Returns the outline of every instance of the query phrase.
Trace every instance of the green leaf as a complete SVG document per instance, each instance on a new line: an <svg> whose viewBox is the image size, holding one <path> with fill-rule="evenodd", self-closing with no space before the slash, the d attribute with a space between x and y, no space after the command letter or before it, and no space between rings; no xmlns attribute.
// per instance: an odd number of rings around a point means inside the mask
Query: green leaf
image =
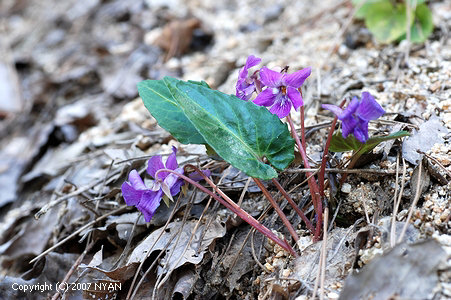
<svg viewBox="0 0 451 300"><path fill-rule="evenodd" d="M411 135L406 131L399 131L386 136L377 136L369 138L359 151L355 154L359 155L363 155L362 154L368 153L372 150L378 145L382 142L385 141L399 138Z"/></svg>
<svg viewBox="0 0 451 300"><path fill-rule="evenodd" d="M204 144L206 143L203 137L199 134L197 130L186 117L169 91L163 80L146 80L138 83L138 91L143 101L146 108L157 121L160 126L169 132L179 141L184 144ZM209 86L204 82L191 82L194 84L207 87Z"/></svg>
<svg viewBox="0 0 451 300"><path fill-rule="evenodd" d="M338 130L332 137L330 145L329 150L333 152L342 152L349 151L353 150L356 151L361 147L362 143L359 142L352 134L348 135L346 139L342 137L342 133Z"/></svg>
<svg viewBox="0 0 451 300"><path fill-rule="evenodd" d="M410 2L410 6L413 7L413 6L417 6L425 2L427 0L406 0Z"/></svg>
<svg viewBox="0 0 451 300"><path fill-rule="evenodd" d="M369 138L364 145L359 141L351 134L345 139L342 137L342 133L340 132L335 133L332 138L329 150L333 152L356 151L356 154L361 155L369 152L382 142L385 141L402 137L409 136L409 132L405 131L399 131L386 136L377 136Z"/></svg>
<svg viewBox="0 0 451 300"><path fill-rule="evenodd" d="M411 27L411 34L410 38L412 43L423 43L429 36L432 32L434 27L432 13L426 4L422 4L416 7L414 21ZM406 39L406 33L400 37L400 40Z"/></svg>
<svg viewBox="0 0 451 300"><path fill-rule="evenodd" d="M266 108L258 106L251 102L244 101L233 95L228 95L202 86L181 81L173 78L165 77L164 80L174 98L185 115L204 138L207 143L225 160L249 176L265 179L277 178L277 171L263 162L264 156L276 169L283 170L294 158L294 141L291 137L286 124L283 124L277 116L270 113Z"/></svg>
<svg viewBox="0 0 451 300"><path fill-rule="evenodd" d="M406 32L407 17L406 14L406 8L405 4L398 4L394 6L388 1L376 3L371 6L371 13L368 13L365 18L365 23L367 27L373 34L378 41L385 43L389 43L396 40Z"/></svg>
<svg viewBox="0 0 451 300"><path fill-rule="evenodd" d="M390 3L390 0L352 0L352 4L353 4L355 8L360 8L355 12L355 17L359 19L363 19L368 15L372 13L372 8L375 3L379 3L384 2Z"/></svg>

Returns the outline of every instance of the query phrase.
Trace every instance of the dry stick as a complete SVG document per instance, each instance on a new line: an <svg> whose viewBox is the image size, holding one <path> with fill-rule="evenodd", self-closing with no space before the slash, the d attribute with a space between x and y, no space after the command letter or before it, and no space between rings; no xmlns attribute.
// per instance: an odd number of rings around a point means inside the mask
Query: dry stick
<svg viewBox="0 0 451 300"><path fill-rule="evenodd" d="M311 193L313 205L318 218L318 219L314 236L315 241L319 239L321 229L322 215L322 203L320 195L318 186L314 178L309 171L305 174L310 178L308 182ZM298 136L296 133L294 124L289 114L287 117L291 130L296 142L303 160L305 168L311 168L308 162L306 153L303 148L300 141Z"/></svg>
<svg viewBox="0 0 451 300"><path fill-rule="evenodd" d="M207 204L203 210L203 211L198 221L197 221L189 239L185 246L184 250L183 251L179 258L174 265L176 266L179 264L192 241L202 220L206 213L211 203L211 195L210 197ZM172 274L172 270L169 270L161 281L156 283L156 287L159 288L168 280L170 275ZM204 231L205 233L207 229L208 231L209 226L211 223L212 218L210 218L210 222L207 223L205 227ZM202 239L204 235L202 232L200 239L199 240L199 244L201 244L203 239ZM224 179L227 174L225 174L220 178L219 183ZM175 247L174 246L174 251L171 252L168 261L172 256L175 251ZM177 240L176 244L179 241Z"/></svg>
<svg viewBox="0 0 451 300"><path fill-rule="evenodd" d="M241 206L242 202L247 191L250 183L252 179L253 178L249 177L248 178L246 182L244 187L237 204L239 206Z"/></svg>
<svg viewBox="0 0 451 300"><path fill-rule="evenodd" d="M399 154L398 152L396 163L396 172L395 187L395 191L393 201L393 211L391 228L390 237L390 246L393 248L395 246L395 242L394 238L395 234L396 218L396 214L395 213L397 209L397 195L398 191L399 175Z"/></svg>
<svg viewBox="0 0 451 300"><path fill-rule="evenodd" d="M327 235L328 210L328 207L326 207L324 212L325 220L323 224L323 228L324 232L323 235L323 239L321 247L320 259L318 267L318 272L317 276L315 280L313 292L312 297L312 299L315 299L318 288L319 282L320 284L321 290L320 299L322 300L324 296L324 283L325 273L326 257Z"/></svg>
<svg viewBox="0 0 451 300"><path fill-rule="evenodd" d="M255 230L253 227L251 230L252 231L251 236L251 252L255 262L267 273L272 273L262 264L261 264L255 252L254 244L254 240Z"/></svg>
<svg viewBox="0 0 451 300"><path fill-rule="evenodd" d="M305 119L305 112L303 104L300 109L300 113L301 131L301 140L304 151L305 153L306 149L306 142L305 123L304 125ZM299 88L300 93L302 98L302 93L301 88Z"/></svg>
<svg viewBox="0 0 451 300"><path fill-rule="evenodd" d="M314 233L314 227L302 211L285 190L276 179L272 179L272 181L276 186L288 202L297 213L300 217L306 224L309 230L313 233Z"/></svg>
<svg viewBox="0 0 451 300"><path fill-rule="evenodd" d="M145 258L141 260L140 264L135 272L133 279L126 297L126 300L133 298L135 294L137 289L135 289L133 296L132 294L134 285L136 281L140 271L145 262L152 252L151 250L153 249L165 231L170 222L175 214L177 209L180 204L180 196L179 196L173 210L172 211L163 228L153 244L148 250ZM173 235L168 241L162 250L155 259L154 261L142 277L137 286L141 285L142 278L145 278L147 274L155 265L168 247L176 235Z"/></svg>
<svg viewBox="0 0 451 300"><path fill-rule="evenodd" d="M86 229L98 222L110 216L120 212L125 209L128 206L126 205L119 208L104 215L99 217L80 228L71 234L67 237L48 249L40 254L28 263L32 263L51 252L51 251L60 246L81 232Z"/></svg>
<svg viewBox="0 0 451 300"><path fill-rule="evenodd" d="M398 240L398 243L402 242L403 239L413 213L415 207L420 197L420 192L421 180L420 180L422 173L422 158L420 161L419 167L418 178L415 197L410 207L407 219L403 227L402 231Z"/></svg>
<svg viewBox="0 0 451 300"><path fill-rule="evenodd" d="M332 173L344 173L355 174L364 173L382 175L394 175L396 174L396 170L388 170L366 169L349 169L329 168L325 168L325 172ZM312 168L306 169L308 168L302 168L298 169L288 169L282 172L284 173L288 173L293 174L298 173L317 172L321 169Z"/></svg>
<svg viewBox="0 0 451 300"><path fill-rule="evenodd" d="M265 188L263 184L259 179L255 178L253 178L253 179L262 191L265 196L269 201L279 216L282 220L284 224L287 228L290 234L296 242L300 239L296 232L292 225L287 218L277 203L266 188Z"/></svg>
<svg viewBox="0 0 451 300"><path fill-rule="evenodd" d="M320 296L320 300L324 300L325 279L325 274L327 259L326 261L327 255L326 247L327 245L327 235L328 219L329 211L327 206L325 209L324 215L323 232L323 241L321 253L322 257L321 258L322 261L321 266L321 279L320 277L321 282L320 286L321 286Z"/></svg>
<svg viewBox="0 0 451 300"><path fill-rule="evenodd" d="M393 214L393 221L391 229L391 240L393 240L394 245L396 242L396 219L400 203L401 203L404 187L405 182L406 178L406 164L404 158L402 158L403 166L403 175L401 181L401 188L396 203Z"/></svg>
<svg viewBox="0 0 451 300"><path fill-rule="evenodd" d="M101 183L102 183L103 179L102 179L95 181L90 184L80 188L73 192L58 198L51 202L43 206L35 215L35 219L39 219L41 215L45 214L47 211L53 207L61 202L70 198L78 195L84 192Z"/></svg>
<svg viewBox="0 0 451 300"><path fill-rule="evenodd" d="M257 230L272 240L284 249L290 253L294 256L297 257L296 253L287 241L283 241L274 234L273 232L263 225L241 208L234 202L223 192L204 174L194 165L187 165L184 167L189 167L195 169L204 179L221 197L219 197L211 191L196 182L188 177L182 174L178 173L173 170L167 169L160 169L157 173L161 171L172 173L190 183L205 193L212 196L215 200L219 202L236 214L242 219Z"/></svg>
<svg viewBox="0 0 451 300"><path fill-rule="evenodd" d="M74 263L71 268L66 275L63 280L59 285L57 289L57 291L52 298L52 300L57 300L61 294L61 291L64 291L67 286L67 282L70 278L75 270L80 264L86 255L88 253L95 243L91 242L85 249L83 252Z"/></svg>
<svg viewBox="0 0 451 300"><path fill-rule="evenodd" d="M443 166L437 159L430 155L422 151L418 150L417 151L417 152L424 155L435 162L439 167L443 170L451 177L451 171L450 171Z"/></svg>

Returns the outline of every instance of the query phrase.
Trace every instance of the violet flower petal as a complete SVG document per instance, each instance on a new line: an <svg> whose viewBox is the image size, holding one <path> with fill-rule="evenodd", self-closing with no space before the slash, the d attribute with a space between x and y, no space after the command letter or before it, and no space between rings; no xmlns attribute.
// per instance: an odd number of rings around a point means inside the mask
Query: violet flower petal
<svg viewBox="0 0 451 300"><path fill-rule="evenodd" d="M273 105L279 93L279 89L277 88L266 88L265 90L258 94L258 95L253 102L257 105L262 106L269 106Z"/></svg>
<svg viewBox="0 0 451 300"><path fill-rule="evenodd" d="M362 99L360 105L357 110L357 114L362 118L366 120L374 120L380 117L384 114L385 114L385 110L379 105L371 94L367 92L363 92L362 95Z"/></svg>
<svg viewBox="0 0 451 300"><path fill-rule="evenodd" d="M129 206L133 206L138 204L145 190L138 190L133 187L129 182L124 182L121 187L122 194L126 204Z"/></svg>
<svg viewBox="0 0 451 300"><path fill-rule="evenodd" d="M358 122L359 121L355 120L352 116L348 118L343 120L342 121L342 135L345 139L350 133L353 133L354 129L358 124Z"/></svg>
<svg viewBox="0 0 451 300"><path fill-rule="evenodd" d="M272 88L278 88L282 85L282 81L284 74L271 70L266 67L263 67L260 71L260 80L264 85L269 87Z"/></svg>
<svg viewBox="0 0 451 300"><path fill-rule="evenodd" d="M163 193L161 189L157 191L147 191L143 194L141 199L140 201L136 206L143 214L144 218L146 222L149 222L154 215L156 211L156 210L159 206L162 198Z"/></svg>
<svg viewBox="0 0 451 300"><path fill-rule="evenodd" d="M311 73L311 69L312 68L308 67L290 74L285 74L284 78L283 79L283 84L286 86L290 86L294 88L299 88L310 75Z"/></svg>
<svg viewBox="0 0 451 300"><path fill-rule="evenodd" d="M156 172L161 169L164 169L165 167L162 161L162 158L159 154L158 156L154 156L150 158L148 162L147 173L155 179L156 179L155 176ZM161 174L160 172L158 178L164 179Z"/></svg>
<svg viewBox="0 0 451 300"><path fill-rule="evenodd" d="M328 104L324 104L323 103L322 108L330 111L336 115L338 118L343 112L343 108L342 110L339 106Z"/></svg>
<svg viewBox="0 0 451 300"><path fill-rule="evenodd" d="M368 134L368 121L360 120L359 124L354 129L353 133L357 140L358 140L364 144L369 137Z"/></svg>
<svg viewBox="0 0 451 300"><path fill-rule="evenodd" d="M295 110L298 110L299 107L303 105L303 100L299 91L295 88L288 86L287 89L287 96L291 101Z"/></svg>
<svg viewBox="0 0 451 300"><path fill-rule="evenodd" d="M360 104L360 103L357 97L353 97L353 98L349 104L343 111L343 112L339 117L338 115L338 119L343 120L354 117L352 115L356 112Z"/></svg>
<svg viewBox="0 0 451 300"><path fill-rule="evenodd" d="M169 169L174 170L178 168L178 164L176 159L176 155L177 151L176 147L173 146L172 149L173 153L167 158L166 164L166 168Z"/></svg>
<svg viewBox="0 0 451 300"><path fill-rule="evenodd" d="M270 109L271 114L275 114L281 119L289 115L292 106L291 102L286 95L280 94L279 94L276 100L271 108Z"/></svg>
<svg viewBox="0 0 451 300"><path fill-rule="evenodd" d="M190 174L189 173L189 178L197 182L203 180L203 176L202 176L196 171ZM208 170L201 170L204 175L208 177L212 174L211 173L210 170L206 169Z"/></svg>

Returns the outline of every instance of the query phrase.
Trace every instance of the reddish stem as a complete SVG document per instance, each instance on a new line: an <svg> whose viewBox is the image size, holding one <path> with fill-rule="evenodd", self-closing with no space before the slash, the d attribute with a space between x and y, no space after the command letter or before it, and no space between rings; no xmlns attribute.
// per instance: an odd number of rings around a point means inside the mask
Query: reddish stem
<svg viewBox="0 0 451 300"><path fill-rule="evenodd" d="M297 213L300 217L306 224L309 230L313 233L314 233L314 229L313 226L309 220L298 206L292 199L289 195L276 179L272 179L272 181L276 186L288 202Z"/></svg>
<svg viewBox="0 0 451 300"><path fill-rule="evenodd" d="M308 183L310 190L313 204L315 212L318 218L315 232L314 236L314 240L317 241L321 232L322 214L322 201L320 195L318 186L314 178L310 172L306 172L306 176L309 178ZM300 141L299 137L296 132L293 122L289 114L287 117L290 127L303 160L305 168L310 168L310 167L306 153L303 148Z"/></svg>
<svg viewBox="0 0 451 300"><path fill-rule="evenodd" d="M288 252L297 258L297 254L289 244L287 241L283 241L279 238L270 230L266 227L260 223L240 207L227 196L201 171L196 167L192 165L188 165L185 167L190 167L196 170L207 182L210 186L220 194L223 198L219 197L211 191L201 185L188 177L173 170L167 169L161 169L156 172L155 177L156 179L159 172L168 172L174 174L179 177L183 179L209 195L233 212L250 225L257 230L280 246Z"/></svg>
<svg viewBox="0 0 451 300"><path fill-rule="evenodd" d="M305 118L305 112L303 104L300 109L300 113L301 131L301 140L304 151L306 151L306 141L305 122L304 124ZM301 99L303 99L302 89L300 88L299 87L300 96L301 94Z"/></svg>
<svg viewBox="0 0 451 300"><path fill-rule="evenodd" d="M253 178L253 179L262 191L263 193L269 201L270 203L276 211L279 216L282 220L284 224L287 228L290 234L296 242L300 239L292 225L287 218L277 203L266 188L265 188L263 184L259 179L255 178Z"/></svg>
<svg viewBox="0 0 451 300"><path fill-rule="evenodd" d="M326 143L323 154L321 166L318 177L319 185L319 189L321 193L321 194L324 198L324 189L325 183L324 181L325 171L328 153L331 141L335 128L336 123L338 118L335 116L331 125ZM347 100L343 100L339 107L342 108L346 101Z"/></svg>

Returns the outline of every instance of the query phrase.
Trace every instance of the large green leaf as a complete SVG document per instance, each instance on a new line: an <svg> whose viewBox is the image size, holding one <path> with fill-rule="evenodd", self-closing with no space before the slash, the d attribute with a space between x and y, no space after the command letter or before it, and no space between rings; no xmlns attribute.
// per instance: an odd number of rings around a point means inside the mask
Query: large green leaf
<svg viewBox="0 0 451 300"><path fill-rule="evenodd" d="M386 136L377 136L369 138L364 144L359 141L351 134L345 139L340 132L335 133L332 138L329 150L333 152L356 151L356 155L361 155L369 152L382 142L385 141L411 135L406 131L399 131Z"/></svg>
<svg viewBox="0 0 451 300"><path fill-rule="evenodd" d="M411 34L410 38L411 42L418 43L423 43L429 36L432 32L434 27L432 13L426 4L421 4L416 8L415 12L414 21L411 27ZM406 33L400 37L400 40L406 39Z"/></svg>
<svg viewBox="0 0 451 300"><path fill-rule="evenodd" d="M186 117L172 96L163 80L146 80L138 83L138 91L143 101L146 108L157 121L160 126L169 132L179 141L184 144L206 144L204 138L200 135L196 129ZM193 82L191 83L208 87L208 85L204 82Z"/></svg>
<svg viewBox="0 0 451 300"><path fill-rule="evenodd" d="M396 40L404 34L405 34L407 21L406 8L405 4L397 4L393 6L390 1L383 1L371 5L371 12L365 15L365 23L367 27L373 34L378 41L385 43L389 43Z"/></svg>
<svg viewBox="0 0 451 300"><path fill-rule="evenodd" d="M265 179L277 178L277 171L263 162L264 156L276 169L283 170L294 158L294 141L291 137L286 124L283 124L277 116L270 113L266 108L258 106L251 102L244 101L233 95L228 95L199 85L181 81L167 76L164 80L174 98L185 115L204 138L207 143L214 149L219 156L249 176Z"/></svg>
<svg viewBox="0 0 451 300"><path fill-rule="evenodd" d="M352 0L352 3L356 9L357 7L358 9L355 14L355 17L361 19L365 18L367 15L371 14L372 9L372 5L376 4L374 3L386 2L390 3L390 0Z"/></svg>

